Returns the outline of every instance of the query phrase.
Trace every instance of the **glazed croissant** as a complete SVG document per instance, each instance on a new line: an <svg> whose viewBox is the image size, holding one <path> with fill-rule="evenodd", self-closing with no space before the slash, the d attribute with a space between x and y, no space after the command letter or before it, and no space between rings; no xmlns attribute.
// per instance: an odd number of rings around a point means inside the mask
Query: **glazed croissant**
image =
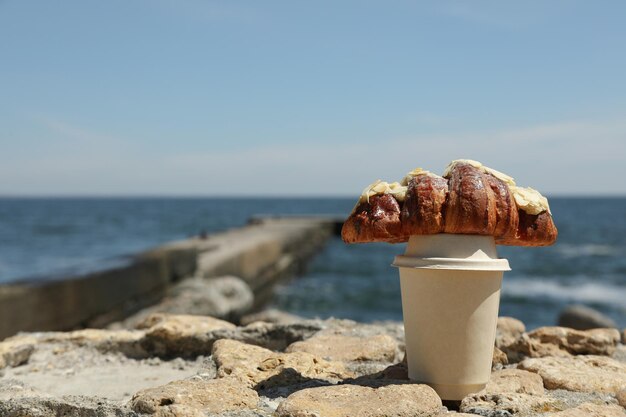
<svg viewBox="0 0 626 417"><path fill-rule="evenodd" d="M378 181L366 188L342 228L342 239L347 243L358 243L381 241L393 243L406 242L411 235L435 234L439 233L485 235L494 236L496 244L526 246L545 246L553 244L558 236L546 198L533 189L518 187L511 177L471 160L457 160L450 163L442 177L420 169L413 170L399 183L389 183Z"/></svg>

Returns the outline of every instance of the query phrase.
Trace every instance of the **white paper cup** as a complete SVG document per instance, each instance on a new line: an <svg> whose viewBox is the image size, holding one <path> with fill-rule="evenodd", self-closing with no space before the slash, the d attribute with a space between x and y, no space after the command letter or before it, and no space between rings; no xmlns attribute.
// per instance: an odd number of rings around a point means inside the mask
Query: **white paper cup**
<svg viewBox="0 0 626 417"><path fill-rule="evenodd" d="M494 239L488 236L441 234L411 237L405 254L395 258L393 265L400 268L400 274L408 369L409 378L418 382L427 384L434 388L443 400L460 400L470 393L476 392L484 388L490 377L503 271L510 270L507 259L498 259Z"/></svg>

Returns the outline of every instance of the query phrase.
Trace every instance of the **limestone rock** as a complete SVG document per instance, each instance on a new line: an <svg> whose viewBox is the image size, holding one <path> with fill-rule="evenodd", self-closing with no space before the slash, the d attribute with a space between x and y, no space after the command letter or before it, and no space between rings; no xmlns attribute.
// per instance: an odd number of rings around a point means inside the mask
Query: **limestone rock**
<svg viewBox="0 0 626 417"><path fill-rule="evenodd" d="M537 373L542 377L545 387L549 389L564 389L572 391L591 392L601 392L615 394L626 385L626 365L608 357L588 355L590 356L533 358L525 360L518 364L518 368Z"/></svg>
<svg viewBox="0 0 626 417"><path fill-rule="evenodd" d="M534 395L544 395L544 388L542 378L538 375L534 373L517 369L502 369L492 373L489 381L484 390L488 394L505 393L518 393Z"/></svg>
<svg viewBox="0 0 626 417"><path fill-rule="evenodd" d="M534 358L550 356L565 357L578 354L610 355L614 352L619 341L619 333L614 329L595 329L583 331L560 327L542 327L519 337L510 345L501 347L507 356L510 363L518 362L527 357Z"/></svg>
<svg viewBox="0 0 626 417"><path fill-rule="evenodd" d="M147 355L140 344L146 332L135 330L115 330L117 331L102 329L84 329L70 332L59 332L41 333L40 342L51 343L59 343L68 342L78 346L87 346L92 347L102 352L119 352L131 357L144 357Z"/></svg>
<svg viewBox="0 0 626 417"><path fill-rule="evenodd" d="M546 417L626 417L626 411L620 407L615 405L602 405L587 403L574 408L554 413L547 414Z"/></svg>
<svg viewBox="0 0 626 417"><path fill-rule="evenodd" d="M476 414L459 413L453 412L448 412L444 413L437 414L433 417L476 417Z"/></svg>
<svg viewBox="0 0 626 417"><path fill-rule="evenodd" d="M34 352L36 340L31 337L18 335L0 342L0 369L10 366L15 367L27 362L33 352Z"/></svg>
<svg viewBox="0 0 626 417"><path fill-rule="evenodd" d="M256 322L262 322L278 324L289 324L297 322L304 320L302 317L285 312L275 309L267 309L259 312L246 315L241 318L240 324L244 326Z"/></svg>
<svg viewBox="0 0 626 417"><path fill-rule="evenodd" d="M626 408L626 386L625 388L620 390L616 395L616 399L617 399L619 404L623 407Z"/></svg>
<svg viewBox="0 0 626 417"><path fill-rule="evenodd" d="M221 329L213 331L210 336L215 340L222 339L230 339L260 346L273 350L283 350L289 345L295 342L309 338L321 330L328 327L328 321L314 320L309 320L290 324L277 324L261 322L252 323L244 327L240 327L235 329Z"/></svg>
<svg viewBox="0 0 626 417"><path fill-rule="evenodd" d="M276 386L282 386L300 383L313 380L333 382L348 378L353 376L342 363L325 360L305 352L279 353L261 347L247 344L232 340L223 339L215 342L213 346L213 358L217 364L217 377L226 377L230 376L238 378L256 389L264 389Z"/></svg>
<svg viewBox="0 0 626 417"><path fill-rule="evenodd" d="M208 415L200 409L192 407L181 405L171 405L167 406L159 407L157 411L154 414L155 417L205 417Z"/></svg>
<svg viewBox="0 0 626 417"><path fill-rule="evenodd" d="M503 413L522 414L551 408L556 402L555 400L544 396L544 389L541 377L533 373L516 369L503 369L492 373L486 388L475 394L471 394L462 400L461 411L486 415L512 415Z"/></svg>
<svg viewBox="0 0 626 417"><path fill-rule="evenodd" d="M276 324L261 322L256 322L244 327L237 327L230 323L209 317L202 316L156 314L150 316L138 325L142 328L147 328L145 337L142 341L142 347L152 355L163 357L173 357L177 356L190 358L202 355L209 355L214 341L222 339L230 339L261 346L274 350L283 350L292 343L308 338L328 326L326 321L317 320L305 321L289 324Z"/></svg>
<svg viewBox="0 0 626 417"><path fill-rule="evenodd" d="M503 316L498 318L495 345L499 348L511 345L515 340L526 331L524 323L517 319L510 317Z"/></svg>
<svg viewBox="0 0 626 417"><path fill-rule="evenodd" d="M547 343L542 343L529 337L528 334L524 333L511 344L507 346L502 346L501 348L506 355L509 363L517 363L526 358L531 358L553 356L558 357L563 356L568 357L572 355L565 350L560 349L558 345Z"/></svg>
<svg viewBox="0 0 626 417"><path fill-rule="evenodd" d="M494 370L501 369L503 366L509 364L508 359L506 354L501 350L497 347L494 346L494 348L492 360L492 370Z"/></svg>
<svg viewBox="0 0 626 417"><path fill-rule="evenodd" d="M584 331L571 329L563 327L543 327L528 333L529 338L543 344L552 344L557 346L561 349L573 354L611 355L615 349L620 340L619 332L615 329L593 329Z"/></svg>
<svg viewBox="0 0 626 417"><path fill-rule="evenodd" d="M173 315L156 313L147 317L136 326L141 329L147 329L142 345L149 351L160 356L181 356L185 357L196 356L209 353L213 340L209 332L219 329L233 329L237 327L231 323L221 320L206 316L182 315Z"/></svg>
<svg viewBox="0 0 626 417"><path fill-rule="evenodd" d="M178 416L187 415L191 416L196 415L198 410L205 413L219 413L244 409L253 409L257 407L259 399L257 393L234 378L224 378L211 380L193 379L175 381L165 385L140 391L134 395L129 404L132 409L139 413Z"/></svg>
<svg viewBox="0 0 626 417"><path fill-rule="evenodd" d="M209 316L195 315L183 315L155 313L148 316L136 325L136 328L143 329L155 330L155 328L167 328L186 335L211 331L217 329L237 327L232 323Z"/></svg>
<svg viewBox="0 0 626 417"><path fill-rule="evenodd" d="M472 394L464 398L461 403L460 411L472 414L478 414L482 416L496 417L523 416L534 416L546 411L558 410L558 402L554 399L550 397L542 395L532 395L520 393L491 393L481 392L482 393Z"/></svg>
<svg viewBox="0 0 626 417"><path fill-rule="evenodd" d="M94 398L79 396L66 396L61 398L45 397L27 397L12 399L5 401L0 401L0 416L31 417L48 417L52 416L75 417L107 417L111 416L122 417L138 417L135 413L112 402L99 398Z"/></svg>
<svg viewBox="0 0 626 417"><path fill-rule="evenodd" d="M356 385L343 385L305 389L291 395L277 408L277 416L282 417L350 417L354 416L367 417L387 417L430 416L440 411L442 405L440 399L432 388L425 385L413 384L401 384L399 385L388 385L375 388Z"/></svg>
<svg viewBox="0 0 626 417"><path fill-rule="evenodd" d="M326 334L320 334L312 337L304 341L294 343L287 347L286 352L306 352L323 358L328 360L341 361L369 361L386 362L391 363L396 359L398 348L398 343L391 337L387 335L376 335L369 337L362 337Z"/></svg>
<svg viewBox="0 0 626 417"><path fill-rule="evenodd" d="M599 328L613 328L617 327L614 321L598 311L583 305L572 305L567 307L559 314L558 323L559 326L580 330L585 330Z"/></svg>

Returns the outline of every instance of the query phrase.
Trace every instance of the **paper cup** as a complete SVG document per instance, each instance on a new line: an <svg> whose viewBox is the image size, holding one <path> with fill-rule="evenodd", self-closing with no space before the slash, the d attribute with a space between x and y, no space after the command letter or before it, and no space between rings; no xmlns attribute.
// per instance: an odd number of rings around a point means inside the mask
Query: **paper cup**
<svg viewBox="0 0 626 417"><path fill-rule="evenodd" d="M396 257L393 265L399 267L400 274L408 370L409 378L418 382L427 384L434 388L443 400L460 400L470 393L476 392L484 388L490 376L498 313L501 283L503 272L510 269L506 259L498 259L494 239L488 236L442 234L411 237L404 255Z"/></svg>

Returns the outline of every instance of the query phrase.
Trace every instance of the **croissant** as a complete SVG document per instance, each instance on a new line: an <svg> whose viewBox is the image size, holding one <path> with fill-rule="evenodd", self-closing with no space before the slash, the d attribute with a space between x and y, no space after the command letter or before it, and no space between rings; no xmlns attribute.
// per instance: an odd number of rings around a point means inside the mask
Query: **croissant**
<svg viewBox="0 0 626 417"><path fill-rule="evenodd" d="M444 233L452 234L491 235L497 244L524 246L544 246L554 244L558 234L546 198L533 189L518 187L510 176L471 160L456 160L449 164L442 177L418 168L408 173L401 183L387 183L379 180L365 189L352 212L342 227L342 239L347 243L360 243L378 241L393 243L406 242L410 236Z"/></svg>

